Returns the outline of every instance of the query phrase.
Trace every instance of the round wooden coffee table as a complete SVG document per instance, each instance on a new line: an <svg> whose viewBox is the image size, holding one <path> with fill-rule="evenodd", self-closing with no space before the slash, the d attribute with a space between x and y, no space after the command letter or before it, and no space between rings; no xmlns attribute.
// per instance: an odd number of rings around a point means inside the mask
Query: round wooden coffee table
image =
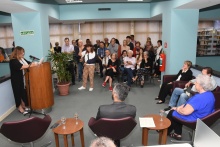
<svg viewBox="0 0 220 147"><path fill-rule="evenodd" d="M76 119L72 118L67 118L66 120L65 127L65 129L63 124L62 124L57 127L53 129L54 134L56 143L56 147L59 147L59 140L58 135L63 135L64 139L64 146L67 147L68 147L67 135L71 135L72 145L73 147L74 145L74 133L78 132L79 130L80 132L81 143L82 147L86 146L84 144L84 135L83 130L84 122L79 119L77 120L78 124L76 124ZM61 121L56 122L59 123L61 123Z"/></svg>
<svg viewBox="0 0 220 147"><path fill-rule="evenodd" d="M147 146L148 142L148 131L151 130L158 130L159 132L159 139L158 143L161 144L166 144L167 136L167 132L168 128L171 124L170 120L163 116L163 121L160 121L161 117L160 115L154 114L149 114L151 115L147 115L143 117L149 117L153 118L154 122L156 127L150 128L151 127L147 128L142 128L142 144L145 146Z"/></svg>

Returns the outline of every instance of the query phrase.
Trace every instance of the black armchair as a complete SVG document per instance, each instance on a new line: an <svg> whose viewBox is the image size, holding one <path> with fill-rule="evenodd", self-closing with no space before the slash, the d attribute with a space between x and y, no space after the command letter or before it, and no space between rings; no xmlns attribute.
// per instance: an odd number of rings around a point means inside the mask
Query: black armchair
<svg viewBox="0 0 220 147"><path fill-rule="evenodd" d="M120 139L122 139L124 138L133 130L137 123L136 122L132 117L128 117L119 119L114 119L102 118L98 120L97 120L93 117L89 119L88 125L94 133L95 134L99 137L103 136L108 137L115 141L115 144L118 146L120 146Z"/></svg>
<svg viewBox="0 0 220 147"><path fill-rule="evenodd" d="M30 143L31 147L35 146L33 144L33 142L43 136L44 134L47 130L51 122L51 117L48 115L47 115L42 119L37 117L33 117L26 119L18 121L8 122L4 122L1 127L0 132L2 134L6 137L12 141L19 143ZM48 144L44 145L44 147L50 145L51 143L50 141Z"/></svg>

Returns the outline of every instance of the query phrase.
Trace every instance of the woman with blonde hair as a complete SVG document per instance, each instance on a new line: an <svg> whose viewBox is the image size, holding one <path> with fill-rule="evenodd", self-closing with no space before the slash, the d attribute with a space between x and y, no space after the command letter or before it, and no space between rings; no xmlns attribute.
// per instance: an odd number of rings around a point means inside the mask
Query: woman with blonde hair
<svg viewBox="0 0 220 147"><path fill-rule="evenodd" d="M185 61L182 68L181 69L175 77L176 78L172 80L175 81L188 81L192 79L192 75L193 75L192 71L190 69L192 65L192 62L190 61ZM156 103L158 104L161 104L165 102L165 99L167 95L168 95L171 90L173 86L173 82L168 82L170 83L163 83L159 92L158 97L155 98L155 100L160 100Z"/></svg>
<svg viewBox="0 0 220 147"><path fill-rule="evenodd" d="M123 40L123 45L121 47L121 54L125 49L127 51L131 49L129 48L131 47L127 46L127 44L126 40Z"/></svg>
<svg viewBox="0 0 220 147"><path fill-rule="evenodd" d="M11 75L11 82L12 88L14 95L16 106L19 112L25 115L25 114L27 114L27 110L26 106L28 105L26 93L25 86L24 69L26 69L30 67L35 66L35 64L30 62L25 59L24 58L25 51L22 47L18 46L16 46L11 55L11 58L9 63Z"/></svg>

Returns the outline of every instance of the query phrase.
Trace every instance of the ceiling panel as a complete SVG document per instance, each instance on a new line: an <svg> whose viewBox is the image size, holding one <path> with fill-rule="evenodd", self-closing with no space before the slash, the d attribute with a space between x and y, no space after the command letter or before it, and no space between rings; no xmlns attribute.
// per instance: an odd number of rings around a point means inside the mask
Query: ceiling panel
<svg viewBox="0 0 220 147"><path fill-rule="evenodd" d="M76 3L74 4L79 4L92 3L135 3L133 2L129 2L126 0L81 0L84 2ZM141 1L136 1L139 3L150 3L155 2L166 1L170 1L168 0L145 0ZM54 0L59 4L72 4L74 3L66 3L66 0Z"/></svg>

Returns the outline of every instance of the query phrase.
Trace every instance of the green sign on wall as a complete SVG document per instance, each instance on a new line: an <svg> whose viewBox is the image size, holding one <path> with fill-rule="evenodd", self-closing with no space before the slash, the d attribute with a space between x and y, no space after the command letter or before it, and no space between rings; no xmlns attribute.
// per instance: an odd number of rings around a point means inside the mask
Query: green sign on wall
<svg viewBox="0 0 220 147"><path fill-rule="evenodd" d="M34 35L34 31L32 30L28 30L24 31L20 31L20 35L24 36L27 35Z"/></svg>

